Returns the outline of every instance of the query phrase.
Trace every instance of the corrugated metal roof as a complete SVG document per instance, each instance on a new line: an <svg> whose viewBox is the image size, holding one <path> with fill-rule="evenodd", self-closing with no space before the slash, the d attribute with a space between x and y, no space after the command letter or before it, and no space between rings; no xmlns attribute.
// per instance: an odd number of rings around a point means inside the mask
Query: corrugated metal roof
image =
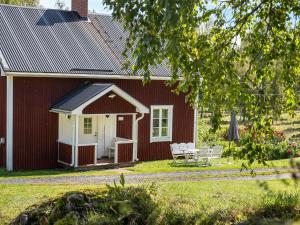
<svg viewBox="0 0 300 225"><path fill-rule="evenodd" d="M91 23L81 19L77 12L51 9L44 9L15 6L0 4L0 50L8 66L8 71L17 72L44 73L88 74L99 74L126 75L131 71L126 71L122 69L124 60L122 53L125 47L125 43L127 35L120 23L113 21L111 16L103 15L90 15ZM166 76L170 75L166 65L161 65L151 68L153 74L159 76Z"/></svg>
<svg viewBox="0 0 300 225"><path fill-rule="evenodd" d="M112 86L112 84L97 84L85 83L73 91L72 91L61 99L50 108L50 110L62 111L66 111L70 112L74 110L83 104L97 95L104 91L108 88Z"/></svg>

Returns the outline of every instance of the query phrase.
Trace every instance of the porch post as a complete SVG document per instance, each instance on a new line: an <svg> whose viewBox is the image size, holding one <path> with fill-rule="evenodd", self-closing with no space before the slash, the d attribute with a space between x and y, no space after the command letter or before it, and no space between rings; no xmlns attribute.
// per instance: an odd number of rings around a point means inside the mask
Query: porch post
<svg viewBox="0 0 300 225"><path fill-rule="evenodd" d="M137 160L137 149L138 133L138 123L136 118L136 114L133 114L132 117L132 132L133 148L133 155L132 160L133 162Z"/></svg>
<svg viewBox="0 0 300 225"><path fill-rule="evenodd" d="M75 115L75 140L74 144L75 142L74 151L75 151L74 158L75 158L74 167L78 167L78 146L79 130L79 116L77 115Z"/></svg>

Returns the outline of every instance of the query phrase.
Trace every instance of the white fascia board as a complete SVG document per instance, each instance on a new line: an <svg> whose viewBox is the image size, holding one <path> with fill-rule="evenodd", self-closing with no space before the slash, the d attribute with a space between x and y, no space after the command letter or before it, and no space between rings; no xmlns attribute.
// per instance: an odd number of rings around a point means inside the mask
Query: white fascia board
<svg viewBox="0 0 300 225"><path fill-rule="evenodd" d="M89 100L71 112L71 114L77 115L81 115L83 110L89 105L91 104L103 96L112 91L113 92L118 95L125 100L136 107L138 112L143 113L149 113L149 109L137 100L131 96L121 89L114 85L111 86Z"/></svg>
<svg viewBox="0 0 300 225"><path fill-rule="evenodd" d="M113 88L113 92L114 92L124 99L125 100L130 103L136 107L138 112L143 113L149 114L150 113L149 109L137 100L118 87L114 85L111 87Z"/></svg>
<svg viewBox="0 0 300 225"><path fill-rule="evenodd" d="M142 76L120 75L99 74L77 74L57 73L39 73L19 72L6 72L7 77L8 76L23 77L35 77L39 78L44 77L63 78L84 78L103 79L115 79L134 80L142 80L145 78ZM171 77L163 76L151 76L150 79L153 80L157 80L168 81L172 79ZM182 79L181 77L180 80Z"/></svg>
<svg viewBox="0 0 300 225"><path fill-rule="evenodd" d="M50 109L49 112L58 113L67 114L71 114L71 112L70 111L55 109Z"/></svg>

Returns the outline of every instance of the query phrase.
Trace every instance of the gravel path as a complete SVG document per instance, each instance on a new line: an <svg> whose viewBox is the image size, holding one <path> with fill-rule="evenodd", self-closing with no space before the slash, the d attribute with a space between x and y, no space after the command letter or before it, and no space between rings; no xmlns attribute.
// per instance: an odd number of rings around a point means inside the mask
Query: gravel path
<svg viewBox="0 0 300 225"><path fill-rule="evenodd" d="M185 181L197 181L220 180L261 180L284 179L291 178L291 173L283 172L287 169L276 169L276 171L281 172L280 174L264 175L258 175L254 177L247 175L248 176L241 174L240 170L236 169L237 170L207 170L203 171L183 172L158 173L152 174L131 174L125 175L126 183L133 183L150 182ZM101 184L112 183L114 180L119 181L119 175L115 175L97 176L93 175L91 176L65 176L53 177L31 178L20 178L8 179L0 180L0 184L45 184L49 183L54 184ZM255 172L275 172L275 169L256 169Z"/></svg>

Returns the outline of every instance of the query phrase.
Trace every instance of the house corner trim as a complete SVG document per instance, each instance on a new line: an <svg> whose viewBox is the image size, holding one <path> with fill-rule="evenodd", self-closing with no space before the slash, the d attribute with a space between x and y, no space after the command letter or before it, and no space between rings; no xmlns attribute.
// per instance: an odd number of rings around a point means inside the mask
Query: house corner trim
<svg viewBox="0 0 300 225"><path fill-rule="evenodd" d="M6 156L6 167L8 171L12 171L13 169L13 78L14 77L10 76L8 77L7 78L7 125L6 123L7 129L7 133Z"/></svg>

